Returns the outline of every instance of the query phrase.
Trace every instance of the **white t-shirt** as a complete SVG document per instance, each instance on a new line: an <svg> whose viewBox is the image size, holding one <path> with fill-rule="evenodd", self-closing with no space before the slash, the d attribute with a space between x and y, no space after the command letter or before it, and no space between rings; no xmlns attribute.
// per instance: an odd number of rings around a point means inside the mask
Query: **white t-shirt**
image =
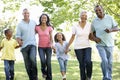
<svg viewBox="0 0 120 80"><path fill-rule="evenodd" d="M90 47L89 36L89 34L91 30L91 25L89 23L85 23L87 24L83 27L85 28L81 28L79 24L73 26L72 29L72 34L75 34L75 40L74 45L74 49L81 49L85 48Z"/></svg>

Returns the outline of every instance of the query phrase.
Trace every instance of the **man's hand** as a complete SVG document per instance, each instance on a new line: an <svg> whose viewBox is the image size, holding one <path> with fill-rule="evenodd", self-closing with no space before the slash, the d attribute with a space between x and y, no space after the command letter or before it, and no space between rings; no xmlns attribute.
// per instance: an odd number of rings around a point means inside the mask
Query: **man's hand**
<svg viewBox="0 0 120 80"><path fill-rule="evenodd" d="M22 47L23 43L22 39L18 38L16 39L20 47L21 45Z"/></svg>
<svg viewBox="0 0 120 80"><path fill-rule="evenodd" d="M107 27L104 31L108 33L112 32L112 29L107 29Z"/></svg>
<svg viewBox="0 0 120 80"><path fill-rule="evenodd" d="M94 41L97 43L101 42L101 39L96 37L95 36Z"/></svg>

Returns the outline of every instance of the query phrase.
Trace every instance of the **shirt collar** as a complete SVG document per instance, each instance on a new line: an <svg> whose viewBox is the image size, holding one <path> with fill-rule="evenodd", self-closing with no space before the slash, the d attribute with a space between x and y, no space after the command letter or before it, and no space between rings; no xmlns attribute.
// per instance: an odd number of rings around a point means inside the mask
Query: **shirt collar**
<svg viewBox="0 0 120 80"><path fill-rule="evenodd" d="M12 38L8 39L10 40L12 39ZM4 39L8 40L7 38Z"/></svg>
<svg viewBox="0 0 120 80"><path fill-rule="evenodd" d="M106 13L102 19L106 18L107 17ZM96 17L97 20L102 20L98 17Z"/></svg>

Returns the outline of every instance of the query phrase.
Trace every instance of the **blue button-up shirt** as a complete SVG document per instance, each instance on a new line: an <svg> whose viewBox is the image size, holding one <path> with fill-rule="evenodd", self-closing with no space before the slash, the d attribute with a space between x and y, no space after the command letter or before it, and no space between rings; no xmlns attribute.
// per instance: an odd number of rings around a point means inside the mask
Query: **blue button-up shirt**
<svg viewBox="0 0 120 80"><path fill-rule="evenodd" d="M29 21L29 23L26 23L23 19L18 25L16 29L16 38L18 38L22 39L23 43L22 48L26 47L28 45L36 45L35 33L35 29L36 23L32 20Z"/></svg>

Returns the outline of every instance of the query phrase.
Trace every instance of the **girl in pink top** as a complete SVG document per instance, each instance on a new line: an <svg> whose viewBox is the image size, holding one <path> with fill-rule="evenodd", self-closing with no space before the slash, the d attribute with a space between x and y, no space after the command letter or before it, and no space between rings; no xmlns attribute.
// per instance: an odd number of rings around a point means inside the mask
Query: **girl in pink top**
<svg viewBox="0 0 120 80"><path fill-rule="evenodd" d="M46 80L52 80L52 75L51 62L52 48L51 48L53 40L52 37L52 33L53 29L51 25L50 24L50 20L48 15L46 14L42 14L39 19L39 25L36 26L35 30L38 34L39 40L38 50L40 58L41 64L41 70L43 78L46 78Z"/></svg>

